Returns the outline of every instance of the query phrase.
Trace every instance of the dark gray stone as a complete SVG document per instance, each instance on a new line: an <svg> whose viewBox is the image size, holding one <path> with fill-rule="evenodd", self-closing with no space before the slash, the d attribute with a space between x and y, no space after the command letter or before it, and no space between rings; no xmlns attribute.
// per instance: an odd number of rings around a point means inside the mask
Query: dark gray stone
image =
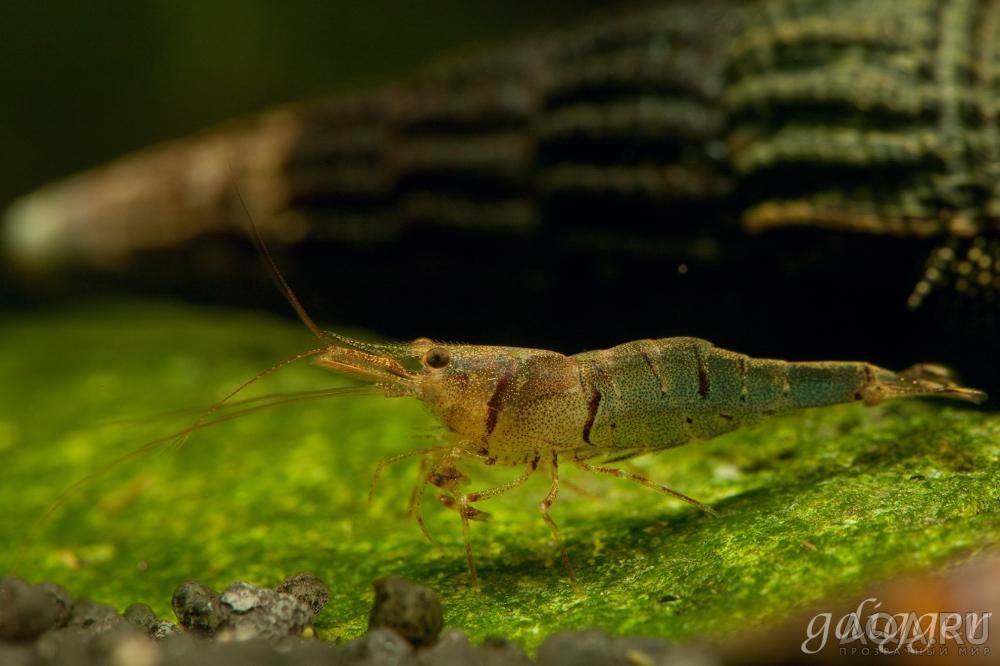
<svg viewBox="0 0 1000 666"><path fill-rule="evenodd" d="M429 588L414 584L394 575L374 581L375 600L369 621L369 629L384 627L393 629L415 646L426 646L435 642L443 626L443 610L438 596Z"/></svg>
<svg viewBox="0 0 1000 666"><path fill-rule="evenodd" d="M182 584L176 589L172 598L172 607L180 625L188 631L201 636L213 636L225 620L223 609L217 593L195 581L189 581Z"/></svg>
<svg viewBox="0 0 1000 666"><path fill-rule="evenodd" d="M170 623L159 619L148 605L140 603L136 603L129 606L123 614L124 618L132 625L145 631L148 636L157 640L162 640L171 635L176 631L176 627Z"/></svg>
<svg viewBox="0 0 1000 666"><path fill-rule="evenodd" d="M125 622L124 618L117 613L113 607L84 599L76 602L73 606L66 626L70 628L79 628L95 635L105 633L117 627Z"/></svg>
<svg viewBox="0 0 1000 666"><path fill-rule="evenodd" d="M284 666L335 666L341 664L338 648L331 644L317 639L284 639L275 646L278 659L275 663Z"/></svg>
<svg viewBox="0 0 1000 666"><path fill-rule="evenodd" d="M338 652L339 659L335 663L340 665L363 666L416 666L418 662L413 646L397 632L391 629L376 627L363 636L344 645Z"/></svg>
<svg viewBox="0 0 1000 666"><path fill-rule="evenodd" d="M630 662L616 647L613 641L604 631L592 630L558 632L545 639L539 647L537 655L537 666L588 666L592 664L600 664L610 666L629 666Z"/></svg>
<svg viewBox="0 0 1000 666"><path fill-rule="evenodd" d="M678 646L662 639L651 637L636 637L612 638L602 631L592 630L559 632L549 637L538 647L537 666L586 666L590 664L605 664L609 666L631 666L635 664L647 664L651 666L719 666L720 660L709 651L693 646Z"/></svg>
<svg viewBox="0 0 1000 666"><path fill-rule="evenodd" d="M64 625L69 616L70 597L62 589L55 586L44 587L31 585L19 578L11 576L0 577L0 640L9 641L32 641L48 629Z"/></svg>
<svg viewBox="0 0 1000 666"><path fill-rule="evenodd" d="M179 632L176 626L177 625L161 620L148 629L148 635L155 640L161 641Z"/></svg>
<svg viewBox="0 0 1000 666"><path fill-rule="evenodd" d="M127 607L123 614L124 618L130 623L135 626L142 629L146 629L159 620L153 611L148 605L141 603L134 603Z"/></svg>
<svg viewBox="0 0 1000 666"><path fill-rule="evenodd" d="M515 642L499 637L487 636L481 645L482 651L486 656L485 663L490 664L502 664L516 666L529 666L533 663L521 645Z"/></svg>
<svg viewBox="0 0 1000 666"><path fill-rule="evenodd" d="M78 664L100 664L117 663L140 664L152 663L158 648L145 633L123 621L115 625L105 622L97 622L84 626L79 624L51 630L39 638L35 645L37 651L47 664L55 664L61 666L74 666Z"/></svg>
<svg viewBox="0 0 1000 666"><path fill-rule="evenodd" d="M115 655L128 649L148 652L148 637L130 624L110 606L86 600L78 600L73 606L65 626L47 631L36 641L36 649L48 662L62 666L71 666L77 664L100 664L120 661Z"/></svg>
<svg viewBox="0 0 1000 666"><path fill-rule="evenodd" d="M464 666L468 664L479 664L484 662L478 653L478 649L472 646L464 632L458 629L450 628L443 633L435 644L429 647L422 649L418 652L418 662L423 666Z"/></svg>
<svg viewBox="0 0 1000 666"><path fill-rule="evenodd" d="M417 657L420 666L464 666L472 664L479 666L531 666L531 661L517 643L495 639L486 641L479 647L472 645L463 631L451 627L443 632L438 641L434 645L418 650Z"/></svg>
<svg viewBox="0 0 1000 666"><path fill-rule="evenodd" d="M183 630L177 630L159 642L162 658L164 663L183 663L184 659L195 650L197 646L206 643L202 639Z"/></svg>
<svg viewBox="0 0 1000 666"><path fill-rule="evenodd" d="M337 666L343 663L337 648L319 640L308 640L286 637L275 642L258 639L245 641L195 640L179 631L178 634L158 644L161 648L161 660L156 666Z"/></svg>
<svg viewBox="0 0 1000 666"><path fill-rule="evenodd" d="M74 604L74 600L67 590L57 584L50 582L45 582L35 586L39 589L53 596L63 608L65 608L68 614Z"/></svg>
<svg viewBox="0 0 1000 666"><path fill-rule="evenodd" d="M190 645L185 653L169 653L162 666L271 666L279 662L273 646L262 640L234 641L198 641Z"/></svg>

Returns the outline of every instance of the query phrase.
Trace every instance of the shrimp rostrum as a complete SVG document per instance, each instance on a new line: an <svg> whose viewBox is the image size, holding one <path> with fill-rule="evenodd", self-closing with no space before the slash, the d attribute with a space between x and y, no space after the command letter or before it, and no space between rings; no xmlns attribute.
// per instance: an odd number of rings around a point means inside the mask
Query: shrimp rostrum
<svg viewBox="0 0 1000 666"><path fill-rule="evenodd" d="M642 476L608 464L643 454L711 438L788 410L856 401L870 406L895 397L938 396L980 403L986 396L983 392L958 386L943 367L924 363L896 373L865 362L792 362L754 358L717 348L705 340L683 337L633 341L609 349L570 355L536 349L436 343L424 337L403 345L373 345L335 336L342 343L316 351L318 365L373 382L388 397L408 396L421 400L453 437L451 444L395 457L377 468L404 458L422 456L421 479L411 498L411 508L421 526L420 501L427 484L438 487L442 504L460 513L470 574L477 583L469 536L469 521L488 517L475 504L521 486L538 468L547 469L552 485L538 507L559 546L570 577L575 578L549 510L559 491L559 463L566 463L591 472L624 477L713 513L713 509ZM469 479L456 468L457 461L476 458L486 464L521 467L520 475L503 485L470 493L461 489Z"/></svg>

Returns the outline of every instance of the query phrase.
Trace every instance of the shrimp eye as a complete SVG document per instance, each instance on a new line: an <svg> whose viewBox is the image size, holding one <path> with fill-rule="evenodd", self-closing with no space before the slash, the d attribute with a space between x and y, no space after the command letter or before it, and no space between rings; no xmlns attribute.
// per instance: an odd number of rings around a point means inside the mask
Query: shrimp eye
<svg viewBox="0 0 1000 666"><path fill-rule="evenodd" d="M450 355L447 349L440 347L434 347L427 351L424 356L424 363L431 368L439 369L444 367L450 362Z"/></svg>

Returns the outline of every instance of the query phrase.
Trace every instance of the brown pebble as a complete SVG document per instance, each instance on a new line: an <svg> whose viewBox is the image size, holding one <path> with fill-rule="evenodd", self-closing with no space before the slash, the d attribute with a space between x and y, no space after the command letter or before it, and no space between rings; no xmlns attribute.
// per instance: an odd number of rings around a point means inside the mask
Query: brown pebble
<svg viewBox="0 0 1000 666"><path fill-rule="evenodd" d="M291 595L307 606L314 615L324 607L329 598L329 588L321 579L311 572L302 572L289 577L275 587L275 591Z"/></svg>

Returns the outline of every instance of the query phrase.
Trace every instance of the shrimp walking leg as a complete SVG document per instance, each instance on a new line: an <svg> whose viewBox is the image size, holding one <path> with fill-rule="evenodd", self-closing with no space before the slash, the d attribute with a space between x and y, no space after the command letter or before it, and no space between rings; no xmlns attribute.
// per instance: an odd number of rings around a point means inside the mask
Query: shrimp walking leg
<svg viewBox="0 0 1000 666"><path fill-rule="evenodd" d="M558 496L560 484L558 469L558 455L553 451L550 463L550 475L551 483L550 488L546 496L539 504L539 508L542 518L550 528L553 538L560 548L564 566L572 583L577 587L577 580L564 543L561 537L559 528L548 511L554 503Z"/></svg>
<svg viewBox="0 0 1000 666"><path fill-rule="evenodd" d="M432 447L424 451L419 470L419 480L411 492L408 510L408 515L414 518L423 534L431 543L435 543L426 526L422 513L422 501L426 487L430 484L449 490L455 490L463 480L463 475L454 467L454 463L459 455L455 448L450 446L443 447Z"/></svg>
<svg viewBox="0 0 1000 666"><path fill-rule="evenodd" d="M578 458L573 458L572 463L578 467L587 471L627 479L666 495L686 502L706 512L717 516L718 512L711 507L701 502L663 485L658 484L644 476L618 468L598 466L592 465Z"/></svg>
<svg viewBox="0 0 1000 666"><path fill-rule="evenodd" d="M457 498L453 495L440 495L439 500L444 506L454 509L459 513L462 523L463 536L468 566L474 587L479 590L479 583L474 561L471 544L471 531L469 525L470 520L485 521L490 515L472 506L472 503L500 496L523 485L534 473L538 469L540 457L536 455L528 464L524 471L515 478L501 485L474 492L461 494ZM455 489L435 484L453 493ZM435 471L428 476L433 477L439 472ZM420 488L421 490L426 485L426 481Z"/></svg>
<svg viewBox="0 0 1000 666"><path fill-rule="evenodd" d="M454 448L450 446L437 446L400 454L390 457L379 462L374 471L371 478L368 499L369 508L372 503L376 486L382 474L386 468L396 463L416 457L426 457L434 453Z"/></svg>
<svg viewBox="0 0 1000 666"><path fill-rule="evenodd" d="M423 517L422 510L422 500L424 492L428 483L426 477L422 477L422 481L415 485L411 493L408 508L408 516L412 517L417 523L421 531L425 537L430 543L435 544L436 542L430 534Z"/></svg>

